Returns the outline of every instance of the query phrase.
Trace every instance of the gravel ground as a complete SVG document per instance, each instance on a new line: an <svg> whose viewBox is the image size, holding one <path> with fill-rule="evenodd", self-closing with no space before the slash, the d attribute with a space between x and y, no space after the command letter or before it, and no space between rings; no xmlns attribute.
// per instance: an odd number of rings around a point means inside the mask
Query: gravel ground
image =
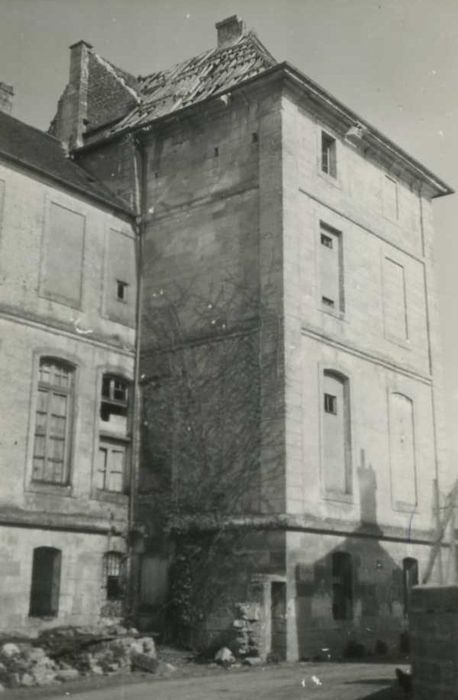
<svg viewBox="0 0 458 700"><path fill-rule="evenodd" d="M395 665L376 663L303 663L270 665L252 668L243 666L225 670L213 665L191 663L188 655L173 651L161 650L161 659L176 666L176 671L160 676L141 673L121 674L87 678L53 687L9 690L2 693L2 700L16 700L40 698L66 698L73 697L78 700L169 700L249 700L331 700L401 700L405 697L393 682Z"/></svg>

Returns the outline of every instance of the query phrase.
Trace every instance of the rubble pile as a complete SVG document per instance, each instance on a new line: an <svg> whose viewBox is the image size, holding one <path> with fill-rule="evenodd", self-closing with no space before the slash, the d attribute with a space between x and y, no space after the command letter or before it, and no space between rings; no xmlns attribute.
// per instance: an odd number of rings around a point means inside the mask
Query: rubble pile
<svg viewBox="0 0 458 700"><path fill-rule="evenodd" d="M150 637L140 636L136 629L128 629L117 625L108 627L76 628L55 628L42 633L35 641L28 640L3 643L0 647L0 689L51 685L76 679L80 676L110 674L129 671L137 669L155 673L159 666L154 640Z"/></svg>
<svg viewBox="0 0 458 700"><path fill-rule="evenodd" d="M258 603L239 603L236 607L236 618L233 622L234 637L234 641L233 645L236 655L242 659L251 659L259 657L260 635L261 632L260 627L261 622L260 607Z"/></svg>

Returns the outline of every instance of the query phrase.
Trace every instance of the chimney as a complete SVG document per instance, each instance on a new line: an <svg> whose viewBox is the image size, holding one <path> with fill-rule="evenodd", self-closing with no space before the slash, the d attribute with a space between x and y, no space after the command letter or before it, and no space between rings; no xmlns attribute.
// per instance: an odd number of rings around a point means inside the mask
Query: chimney
<svg viewBox="0 0 458 700"><path fill-rule="evenodd" d="M54 135L59 139L71 150L83 145L83 136L87 114L87 104L89 61L89 56L93 47L85 41L80 41L70 46L70 66L69 81L59 104L54 126Z"/></svg>
<svg viewBox="0 0 458 700"><path fill-rule="evenodd" d="M224 48L229 46L236 42L245 32L245 23L237 15L233 15L215 24L217 32L217 48Z"/></svg>
<svg viewBox="0 0 458 700"><path fill-rule="evenodd" d="M7 114L11 114L12 108L13 103L14 91L13 87L2 82L0 82L0 111L1 111Z"/></svg>

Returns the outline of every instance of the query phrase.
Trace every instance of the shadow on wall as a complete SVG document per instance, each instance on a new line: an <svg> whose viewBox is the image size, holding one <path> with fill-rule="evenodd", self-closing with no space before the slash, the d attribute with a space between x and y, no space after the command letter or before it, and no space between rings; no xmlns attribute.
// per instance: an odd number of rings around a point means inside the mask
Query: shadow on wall
<svg viewBox="0 0 458 700"><path fill-rule="evenodd" d="M417 571L415 560L404 559L404 568L410 561L412 570L410 574L396 563L379 542L381 531L377 523L377 491L376 474L371 464L366 467L364 450L362 450L358 475L361 521L351 536L347 537L314 564L297 563L295 571L297 635L299 658L321 657L362 656L368 653L393 654L407 650L407 636L405 632L409 590L416 581Z"/></svg>

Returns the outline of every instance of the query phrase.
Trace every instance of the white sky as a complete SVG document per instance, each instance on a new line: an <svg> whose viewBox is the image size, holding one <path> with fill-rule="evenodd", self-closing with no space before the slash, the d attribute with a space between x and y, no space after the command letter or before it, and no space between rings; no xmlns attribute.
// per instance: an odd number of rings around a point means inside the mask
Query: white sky
<svg viewBox="0 0 458 700"><path fill-rule="evenodd" d="M453 186L458 188L458 101L455 90L458 85L458 0L254 0L0 0L0 80L14 85L16 93L14 116L39 127L47 128L68 75L68 46L81 38L89 41L101 55L136 75L149 73L190 57L216 44L214 22L236 13L243 17L278 60L288 60L366 119ZM452 458L458 464L458 316L455 310L458 300L457 264L458 260L458 194L437 201L434 206L437 237L436 246L446 385L446 411Z"/></svg>

